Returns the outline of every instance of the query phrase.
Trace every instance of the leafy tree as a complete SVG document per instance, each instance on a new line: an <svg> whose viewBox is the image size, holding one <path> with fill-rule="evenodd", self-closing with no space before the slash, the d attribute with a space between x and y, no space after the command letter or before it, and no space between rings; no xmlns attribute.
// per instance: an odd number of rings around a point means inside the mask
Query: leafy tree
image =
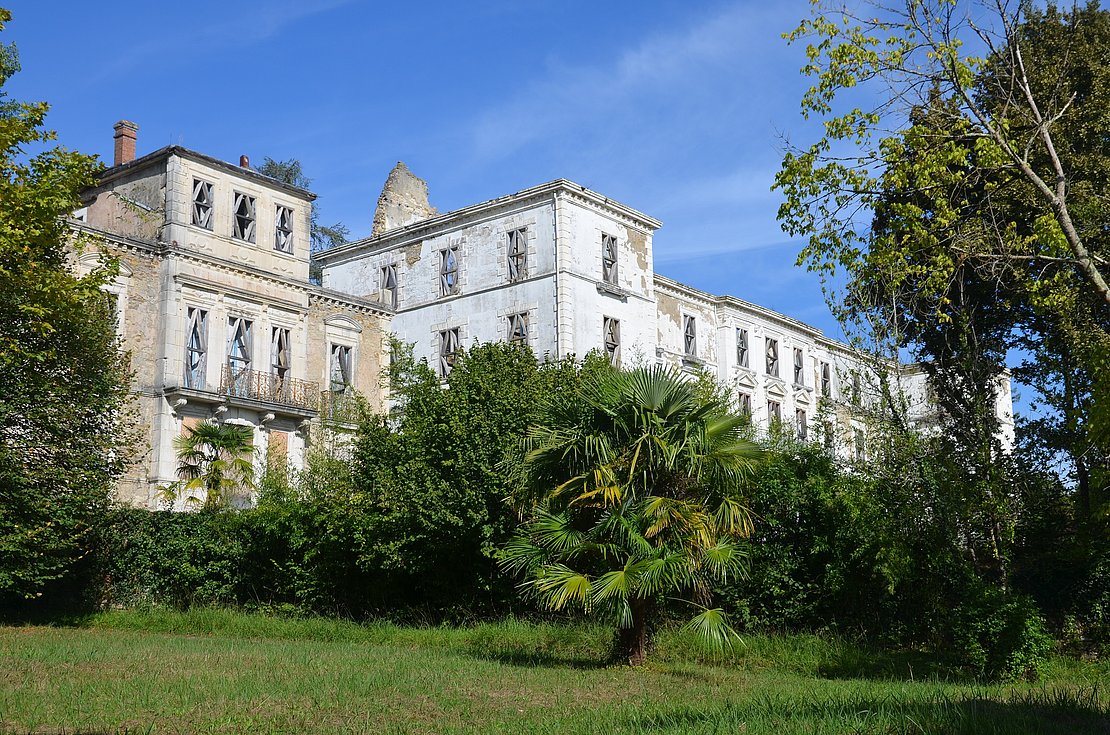
<svg viewBox="0 0 1110 735"><path fill-rule="evenodd" d="M120 352L111 305L100 288L113 272L111 263L80 279L67 268L74 247L63 218L80 206L80 191L94 183L100 167L94 158L52 146L32 157L23 151L53 142L55 134L43 128L47 104L14 102L0 89L0 428L0 602L39 597L51 582L64 576L84 554L92 527L109 501L112 488L124 469L129 433L123 417L127 415L129 379L126 356ZM0 44L0 87L19 69L15 46ZM12 15L0 9L0 30Z"/></svg>
<svg viewBox="0 0 1110 735"><path fill-rule="evenodd" d="M186 428L185 433L174 440L178 461L177 472L181 479L167 490L167 495L174 499L184 495L189 504L199 504L204 510L214 510L226 507L233 499L253 490L254 454L253 430L249 427L226 423L204 422ZM202 497L197 491L203 491Z"/></svg>
<svg viewBox="0 0 1110 735"><path fill-rule="evenodd" d="M411 349L395 341L391 352L390 383L395 409L391 415L366 417L359 430L354 453L354 479L360 525L359 564L377 575L375 595L382 606L427 606L434 611L504 607L513 597L511 588L497 571L493 556L513 532L517 521L507 500L513 487L501 464L532 421L544 396L572 391L579 375L573 360L540 363L528 348L502 343L480 344L460 353L445 384L424 362L413 361Z"/></svg>
<svg viewBox="0 0 1110 735"><path fill-rule="evenodd" d="M329 227L319 223L317 206L313 205L311 209L310 230L310 251L313 253L341 245L347 242L350 236L350 231L344 224L337 222ZM267 156L256 170L260 173L287 184L308 190L313 181L304 174L301 162L295 158L282 161L275 160ZM320 283L321 271L319 265L313 261L310 265L310 278L315 283Z"/></svg>
<svg viewBox="0 0 1110 735"><path fill-rule="evenodd" d="M529 429L518 464L520 488L517 497L528 513L521 530L503 552L500 561L507 570L525 577L524 587L553 610L575 607L614 618L620 630L616 655L635 665L644 662L663 598L690 592L701 611L687 624L710 644L722 647L733 633L720 609L708 607L710 583L734 578L741 573L745 556L739 540L751 534L751 520L743 498L744 484L762 453L741 435L748 420L729 414L725 404L707 397L674 371L653 367L624 372L609 370L592 374L577 392L554 396L544 406L536 424Z"/></svg>

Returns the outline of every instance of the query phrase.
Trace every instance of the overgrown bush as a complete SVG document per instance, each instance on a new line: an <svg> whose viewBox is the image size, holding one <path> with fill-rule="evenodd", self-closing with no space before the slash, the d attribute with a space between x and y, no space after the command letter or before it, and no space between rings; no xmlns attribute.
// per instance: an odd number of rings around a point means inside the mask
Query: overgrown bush
<svg viewBox="0 0 1110 735"><path fill-rule="evenodd" d="M1039 611L1029 597L1007 594L997 589L983 586L975 590L955 613L952 634L952 650L958 664L978 678L993 680L1037 679L1054 643L1045 626Z"/></svg>

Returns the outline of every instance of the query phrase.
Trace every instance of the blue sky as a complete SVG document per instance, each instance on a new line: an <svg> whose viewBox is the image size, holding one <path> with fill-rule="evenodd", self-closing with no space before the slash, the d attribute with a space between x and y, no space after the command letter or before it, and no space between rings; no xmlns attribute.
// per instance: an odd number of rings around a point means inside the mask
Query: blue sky
<svg viewBox="0 0 1110 735"><path fill-rule="evenodd" d="M815 276L793 266L801 243L788 241L774 219L780 197L769 189L781 158L782 135L808 141L797 106L807 81L798 74L804 50L787 46L780 36L810 12L806 0L774 2L617 2L477 0L473 2L413 3L287 0L118 3L77 1L7 0L15 18L1 37L18 45L23 69L5 88L16 99L45 100L53 106L48 120L65 146L111 159L112 123L123 118L139 123L139 154L175 143L227 160L299 157L313 182L323 223L342 221L356 237L367 235L380 186L397 159L428 181L432 203L444 212L558 178L568 178L664 221L655 241L656 271L707 291L729 293L789 314L838 336Z"/></svg>

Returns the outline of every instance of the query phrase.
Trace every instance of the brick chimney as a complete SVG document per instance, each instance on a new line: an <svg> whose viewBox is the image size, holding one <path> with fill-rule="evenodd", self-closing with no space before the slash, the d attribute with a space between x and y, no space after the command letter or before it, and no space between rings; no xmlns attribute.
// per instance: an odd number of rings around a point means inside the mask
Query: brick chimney
<svg viewBox="0 0 1110 735"><path fill-rule="evenodd" d="M114 167L134 161L136 155L136 145L138 125L133 122L122 120L114 124Z"/></svg>

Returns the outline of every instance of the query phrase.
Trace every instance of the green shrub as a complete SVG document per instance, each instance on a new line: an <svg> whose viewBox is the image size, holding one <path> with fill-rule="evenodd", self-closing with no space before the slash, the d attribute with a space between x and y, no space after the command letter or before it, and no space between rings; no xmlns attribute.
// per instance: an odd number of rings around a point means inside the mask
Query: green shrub
<svg viewBox="0 0 1110 735"><path fill-rule="evenodd" d="M1029 597L1007 594L995 588L981 587L956 611L952 633L952 641L957 663L980 679L995 680L1037 679L1053 647L1053 641L1037 608Z"/></svg>

